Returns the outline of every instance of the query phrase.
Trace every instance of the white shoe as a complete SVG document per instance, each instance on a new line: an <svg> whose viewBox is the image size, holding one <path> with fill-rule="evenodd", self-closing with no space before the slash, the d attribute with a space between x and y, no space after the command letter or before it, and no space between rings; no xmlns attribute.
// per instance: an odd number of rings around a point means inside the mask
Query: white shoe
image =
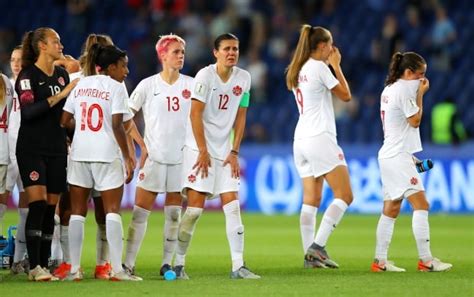
<svg viewBox="0 0 474 297"><path fill-rule="evenodd" d="M83 277L83 272L81 268L79 268L76 272L72 273L71 271L64 280L71 281L79 281L83 280L84 276Z"/></svg>
<svg viewBox="0 0 474 297"><path fill-rule="evenodd" d="M123 270L118 273L111 272L111 275L109 280L114 281L140 281L144 280L142 278L135 275L132 275L124 270Z"/></svg>
<svg viewBox="0 0 474 297"><path fill-rule="evenodd" d="M376 258L372 264L371 269L374 272L404 272L407 271L403 268L402 268L395 266L393 261L380 261L377 259Z"/></svg>
<svg viewBox="0 0 474 297"><path fill-rule="evenodd" d="M440 272L447 271L451 269L453 265L449 263L445 263L440 260L437 258L433 258L432 260L424 262L421 260L419 260L418 265L418 270L424 272Z"/></svg>
<svg viewBox="0 0 474 297"><path fill-rule="evenodd" d="M49 281L52 279L52 275L50 274L48 270L43 269L40 265L37 265L35 268L29 271L28 278L31 281Z"/></svg>

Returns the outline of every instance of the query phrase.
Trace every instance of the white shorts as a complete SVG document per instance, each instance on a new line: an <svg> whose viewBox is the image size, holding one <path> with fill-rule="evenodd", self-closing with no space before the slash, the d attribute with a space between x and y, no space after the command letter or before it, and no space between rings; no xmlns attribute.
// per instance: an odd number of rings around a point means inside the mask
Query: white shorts
<svg viewBox="0 0 474 297"><path fill-rule="evenodd" d="M0 194L4 194L6 191L6 187L7 171L8 165L0 165Z"/></svg>
<svg viewBox="0 0 474 297"><path fill-rule="evenodd" d="M424 191L424 187L419 173L417 172L416 167L411 154L407 153L401 153L394 157L386 159L379 159L379 164L382 184L383 196L384 200L398 200L416 193L420 191Z"/></svg>
<svg viewBox="0 0 474 297"><path fill-rule="evenodd" d="M347 166L342 149L338 146L336 137L328 133L324 133L313 137L302 139L295 139L293 145L294 161L298 172L301 178L313 176L315 178L323 175L331 171L336 167L340 165Z"/></svg>
<svg viewBox="0 0 474 297"><path fill-rule="evenodd" d="M83 162L70 160L67 172L67 179L69 184L91 189L93 188L98 191L104 191L117 188L123 185L125 180L123 167L120 159L117 159L111 163L99 162Z"/></svg>
<svg viewBox="0 0 474 297"><path fill-rule="evenodd" d="M240 183L240 178L232 178L230 165L222 166L223 161L211 157L211 167L208 168L208 176L205 178L201 178L201 174L196 175L196 169L192 169L198 157L199 153L198 151L190 149L189 147L185 147L183 151L183 170L182 177L184 177L182 189L181 193L183 197L187 198L187 187L197 191L207 193L207 199L212 199L220 194L230 192L238 192Z"/></svg>
<svg viewBox="0 0 474 297"><path fill-rule="evenodd" d="M139 171L138 175L137 186L149 191L157 193L174 192L180 192L182 189L182 164L165 164L153 161L149 157L145 162L144 167Z"/></svg>
<svg viewBox="0 0 474 297"><path fill-rule="evenodd" d="M24 192L23 183L22 183L16 158L15 159L11 158L10 157L10 162L8 166L7 176L6 185L6 189L10 192L12 192L15 186L16 184L19 192Z"/></svg>

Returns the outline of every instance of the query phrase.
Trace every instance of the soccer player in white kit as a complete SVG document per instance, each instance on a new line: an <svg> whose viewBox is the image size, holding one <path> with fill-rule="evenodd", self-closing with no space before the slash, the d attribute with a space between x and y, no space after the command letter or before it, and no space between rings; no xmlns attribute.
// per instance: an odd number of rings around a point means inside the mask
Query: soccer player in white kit
<svg viewBox="0 0 474 297"><path fill-rule="evenodd" d="M128 73L128 61L126 53L114 46L102 47L97 44L92 46L90 54L96 65L100 67L100 74L82 78L65 103L61 124L68 128L74 116L75 124L74 137L72 142L68 170L68 182L70 186L72 213L69 225L69 231L71 270L67 280L81 280L83 276L80 263L84 233L85 214L87 210L87 203L92 187L100 191L106 213L106 227L107 239L109 244L112 269L110 279L117 281L125 280L136 281L142 279L128 274L122 269L121 260L123 241L122 220L119 214L120 204L123 193L124 176L123 165L126 169L126 183L130 182L133 176L133 162L130 158L123 121L123 115L128 113L128 95L122 83ZM123 160L123 164L120 155L121 150Z"/></svg>
<svg viewBox="0 0 474 297"><path fill-rule="evenodd" d="M25 227L28 210L28 202L21 179L16 158L16 145L21 119L20 104L16 93L14 90L13 105L10 114L8 133L8 138L10 157L8 168L6 184L6 197L8 197L16 185L19 193L19 201L18 205L19 221L17 226L17 230L15 238L15 251L11 271L14 275L23 272L28 272L29 266L28 260L26 257L26 246ZM12 74L10 81L13 86L21 69L22 46L20 45L14 48L11 54L10 63ZM0 209L2 206L0 203Z"/></svg>
<svg viewBox="0 0 474 297"><path fill-rule="evenodd" d="M6 189L7 171L9 163L9 137L8 133L10 116L13 104L14 90L10 80L5 75L0 72L0 235L3 234L3 218L7 208L7 200L8 196L6 195L7 191Z"/></svg>
<svg viewBox="0 0 474 297"><path fill-rule="evenodd" d="M384 132L384 143L378 155L383 190L384 206L376 231L376 242L375 259L371 267L371 271L378 272L390 271L395 272L402 272L406 270L395 266L393 262L388 261L388 250L392 237L395 221L399 213L404 197L408 200L413 209L412 227L419 255L418 270L430 272L450 270L452 264L442 262L432 256L430 248L430 238L428 217L429 203L426 198L421 178L417 171L413 154L422 150L419 129L423 111L423 97L429 88L429 81L425 76L427 65L424 59L416 53L412 52L401 53L397 52L393 55L390 65L389 72L381 98L380 108L382 125Z"/></svg>
<svg viewBox="0 0 474 297"><path fill-rule="evenodd" d="M232 263L231 279L256 279L261 278L249 270L244 264L243 256L244 244L244 228L241 219L238 195L240 172L238 154L245 127L246 111L249 104L251 80L249 73L237 66L239 55L239 42L237 37L229 33L225 33L215 39L213 53L217 60L216 64L210 65L200 70L195 77L191 96L192 100L190 116L186 131L186 138L184 150L183 171L184 182L182 194L188 199L188 206L181 220L178 232L178 241L174 271L179 279L189 279L184 270L186 252L189 246L197 221L202 213L206 198L213 198L216 194L220 196L226 220L226 231L231 253ZM233 127L235 131L235 136L232 145L229 138Z"/></svg>
<svg viewBox="0 0 474 297"><path fill-rule="evenodd" d="M349 86L340 67L341 55L339 51L333 44L332 36L329 30L321 27L313 27L309 25L303 25L300 34L299 40L291 62L287 69L286 78L287 87L294 93L300 116L295 130L293 148L295 164L302 181L303 189L303 203L300 216L300 229L305 256L304 263L304 268L339 268L338 264L329 257L325 248L329 237L342 218L353 198L347 166L342 149L337 144L334 112L333 108L332 95L344 101L348 101L352 98ZM328 183L334 194L334 199L325 212L315 237L317 209L320 205L324 179ZM334 69L335 77L331 72L328 64Z"/></svg>
<svg viewBox="0 0 474 297"><path fill-rule="evenodd" d="M179 36L171 34L160 37L156 45L156 53L163 68L161 72L145 79L140 82L130 97L129 108L134 115L142 108L145 126L145 139L146 151L142 151L142 156L148 154L145 162L138 175L135 202L131 221L128 232L126 255L124 263L126 268L133 274L137 255L146 232L148 218L158 193L166 193L164 210L165 220L163 235L163 256L160 275L164 275L166 271L172 269L172 259L174 255L177 239L178 228L181 216L182 202L181 192L182 186L182 170L183 148L185 139L186 125L191 104L191 93L193 78L179 73L184 64L185 52L185 41Z"/></svg>
<svg viewBox="0 0 474 297"><path fill-rule="evenodd" d="M94 202L95 219L97 224L96 243L96 264L94 277L98 279L109 279L111 267L109 261L109 250L107 242L104 209L101 197L99 192L94 189L90 192ZM63 195L60 200L59 207L60 224L59 229L60 245L63 253L62 258L62 262L54 271L54 276L63 279L69 275L71 267L69 252L69 237L68 233L71 208L69 197ZM90 33L86 39L79 61L80 67L79 71L70 74L70 80L77 78L82 78L86 76L97 75L97 71L96 66L89 52L91 48L94 44L98 44L102 46L113 45L112 39L107 35ZM66 67L71 62L66 58L60 61L61 65Z"/></svg>

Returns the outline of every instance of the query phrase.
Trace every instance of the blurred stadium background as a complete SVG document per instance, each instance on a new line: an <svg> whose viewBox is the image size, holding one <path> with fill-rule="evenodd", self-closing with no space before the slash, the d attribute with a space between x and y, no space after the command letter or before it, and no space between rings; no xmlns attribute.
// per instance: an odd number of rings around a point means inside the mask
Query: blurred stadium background
<svg viewBox="0 0 474 297"><path fill-rule="evenodd" d="M0 19L0 68L3 73L10 74L9 63L10 51L19 43L24 32L42 26L52 27L60 34L66 53L78 58L85 38L89 33L109 34L117 45L128 52L130 63L130 74L126 82L130 93L140 80L159 71L154 46L159 36L172 32L184 37L187 43L184 73L193 76L202 67L213 62L212 42L216 36L224 32L234 32L240 39L241 56L239 65L251 72L253 85L245 138L242 150L242 166L244 173L241 192L242 205L249 211L292 214L297 213L301 204L301 190L291 154L291 142L298 115L292 94L285 89L284 72L296 44L301 24L306 23L327 27L332 31L335 43L342 52L342 66L352 90L353 100L349 103L335 102L338 138L348 160L355 197L355 201L349 210L360 213L375 213L381 210L381 189L376 157L383 138L379 115L379 100L391 55L396 51L415 51L423 55L428 63L428 76L431 87L424 100L424 113L421 134L425 149L421 157L434 159L435 167L424 175L424 181L433 211L474 213L474 145L472 139L474 132L474 56L474 4L471 0L448 1L426 0L307 0L239 0L217 1L193 0L14 0L0 0L0 7L3 15ZM432 142L432 107L451 97L457 108L458 127L462 126L459 141L440 144ZM127 188L123 206L133 206L134 188L133 184ZM331 194L326 188L323 210ZM208 206L218 208L218 201L211 201ZM157 201L157 206L163 205L162 197ZM14 197L9 206L17 202Z"/></svg>

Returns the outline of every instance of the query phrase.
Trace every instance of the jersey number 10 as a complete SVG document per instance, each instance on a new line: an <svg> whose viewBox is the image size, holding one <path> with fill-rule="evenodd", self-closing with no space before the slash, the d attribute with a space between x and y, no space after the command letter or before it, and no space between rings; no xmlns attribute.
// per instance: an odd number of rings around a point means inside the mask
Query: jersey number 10
<svg viewBox="0 0 474 297"><path fill-rule="evenodd" d="M81 131L84 131L86 127L86 123L89 130L96 132L98 131L102 128L103 124L103 111L100 105L96 103L93 104L88 107L87 106L87 102L81 102L80 105L82 109L81 116L81 125L80 127ZM94 110L97 110L98 114L98 122L94 125L92 122L92 118Z"/></svg>

